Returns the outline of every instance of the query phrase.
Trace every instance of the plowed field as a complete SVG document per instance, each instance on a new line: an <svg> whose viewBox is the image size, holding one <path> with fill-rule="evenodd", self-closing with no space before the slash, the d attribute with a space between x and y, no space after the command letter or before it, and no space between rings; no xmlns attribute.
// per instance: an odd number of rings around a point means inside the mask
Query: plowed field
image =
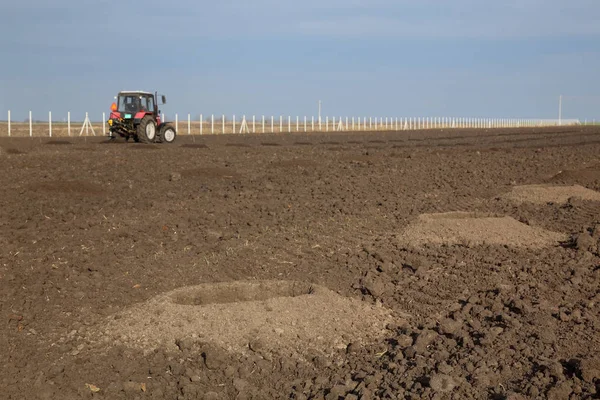
<svg viewBox="0 0 600 400"><path fill-rule="evenodd" d="M543 129L451 130L338 134L179 136L174 144L109 143L103 138L4 138L0 140L0 398L5 399L484 399L600 399L600 129L592 127L559 127Z"/></svg>

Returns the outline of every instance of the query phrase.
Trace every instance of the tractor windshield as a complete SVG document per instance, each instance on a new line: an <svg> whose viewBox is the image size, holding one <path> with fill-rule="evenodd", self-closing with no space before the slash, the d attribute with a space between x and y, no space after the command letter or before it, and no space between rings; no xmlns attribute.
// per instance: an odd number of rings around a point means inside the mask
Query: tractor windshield
<svg viewBox="0 0 600 400"><path fill-rule="evenodd" d="M132 95L123 95L119 96L118 103L118 111L124 113L136 113L140 111L145 112L154 112L155 105L154 104L154 99L152 96L136 95L130 94Z"/></svg>
<svg viewBox="0 0 600 400"><path fill-rule="evenodd" d="M123 95L119 96L118 103L118 111L128 113L134 113L140 110L140 97L136 95Z"/></svg>

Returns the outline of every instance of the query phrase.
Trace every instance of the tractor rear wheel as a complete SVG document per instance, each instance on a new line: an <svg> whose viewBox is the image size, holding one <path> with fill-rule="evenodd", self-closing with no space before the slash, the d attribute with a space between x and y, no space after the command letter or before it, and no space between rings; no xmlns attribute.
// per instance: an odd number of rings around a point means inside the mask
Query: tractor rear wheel
<svg viewBox="0 0 600 400"><path fill-rule="evenodd" d="M171 126L167 125L164 125L160 128L158 136L157 141L161 143L172 143L174 142L176 137L176 133L175 129Z"/></svg>
<svg viewBox="0 0 600 400"><path fill-rule="evenodd" d="M156 123L151 116L147 115L141 121L137 128L137 137L140 142L145 143L150 143L155 141L157 135Z"/></svg>

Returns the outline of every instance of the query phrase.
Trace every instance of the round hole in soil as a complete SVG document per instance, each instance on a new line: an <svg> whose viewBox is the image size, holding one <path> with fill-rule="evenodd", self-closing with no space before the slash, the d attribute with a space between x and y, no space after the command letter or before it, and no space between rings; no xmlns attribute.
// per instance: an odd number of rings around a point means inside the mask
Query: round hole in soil
<svg viewBox="0 0 600 400"><path fill-rule="evenodd" d="M241 282L231 282L212 284L206 284L182 289L172 294L171 299L173 303L181 305L204 305L259 301L263 301L275 298L288 297L295 297L314 294L315 290L311 284L302 282L282 281Z"/></svg>

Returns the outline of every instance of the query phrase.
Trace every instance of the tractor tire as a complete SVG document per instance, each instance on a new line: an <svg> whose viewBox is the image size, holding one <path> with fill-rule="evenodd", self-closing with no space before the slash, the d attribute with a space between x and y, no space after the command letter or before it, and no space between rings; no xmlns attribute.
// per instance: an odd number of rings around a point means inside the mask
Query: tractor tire
<svg viewBox="0 0 600 400"><path fill-rule="evenodd" d="M176 132L174 127L164 124L166 125L162 125L157 136L157 142L162 143L167 143L169 144L174 142L176 138Z"/></svg>
<svg viewBox="0 0 600 400"><path fill-rule="evenodd" d="M157 129L156 123L151 116L147 115L141 121L137 128L137 138L139 142L144 143L151 143L155 141L157 136Z"/></svg>

